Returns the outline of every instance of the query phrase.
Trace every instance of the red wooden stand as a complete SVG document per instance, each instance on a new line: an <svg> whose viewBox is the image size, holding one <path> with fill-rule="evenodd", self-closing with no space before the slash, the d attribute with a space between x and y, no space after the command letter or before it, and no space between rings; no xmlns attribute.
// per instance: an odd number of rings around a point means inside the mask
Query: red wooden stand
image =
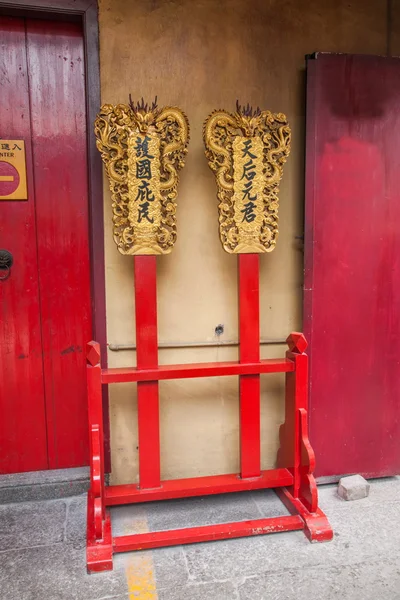
<svg viewBox="0 0 400 600"><path fill-rule="evenodd" d="M90 448L91 485L88 495L87 547L87 564L89 572L112 569L112 553L174 545L303 529L311 541L329 541L334 535L325 514L318 508L317 488L313 475L316 460L307 435L307 401L308 357L304 352L308 344L301 333L292 333L287 340L289 347L285 358L260 360L259 351L259 256L254 254L238 255L239 281L239 320L240 342L239 362L209 363L158 366L157 349L156 256L134 256L137 346L137 367L101 369L99 344L92 341L87 346L87 366ZM159 380L221 376L238 375L240 379L240 417L241 473L165 481L160 480L159 405L158 386ZM292 515L215 525L112 537L110 514L107 507L123 504L260 489L274 488ZM102 393L102 384L136 382L138 387L139 484L105 486L104 475ZM285 421L280 430L280 444L276 469L260 471L260 373L286 372L286 398Z"/></svg>

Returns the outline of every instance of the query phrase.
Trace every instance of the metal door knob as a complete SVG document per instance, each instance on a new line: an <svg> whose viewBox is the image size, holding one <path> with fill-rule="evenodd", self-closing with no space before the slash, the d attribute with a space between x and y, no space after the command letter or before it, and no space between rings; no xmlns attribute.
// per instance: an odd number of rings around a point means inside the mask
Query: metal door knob
<svg viewBox="0 0 400 600"><path fill-rule="evenodd" d="M13 265L13 256L9 251L4 249L0 249L0 280L4 280L8 278L10 274L10 270L12 265Z"/></svg>

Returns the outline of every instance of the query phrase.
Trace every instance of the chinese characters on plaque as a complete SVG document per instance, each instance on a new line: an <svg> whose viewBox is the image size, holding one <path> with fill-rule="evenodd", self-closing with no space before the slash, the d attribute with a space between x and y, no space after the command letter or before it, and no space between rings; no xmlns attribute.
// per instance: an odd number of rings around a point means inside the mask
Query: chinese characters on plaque
<svg viewBox="0 0 400 600"><path fill-rule="evenodd" d="M157 229L160 225L160 211L155 198L160 198L160 178L155 176L160 172L160 147L158 137L141 134L143 135L131 136L128 141L128 172L133 175L130 179L130 184L132 192L132 200L129 206L129 217L130 221L140 223L146 220L151 225Z"/></svg>
<svg viewBox="0 0 400 600"><path fill-rule="evenodd" d="M252 231L253 227L252 223L258 218L262 217L262 178L256 175L262 173L263 165L262 161L263 153L263 145L260 138L248 139L237 136L233 143L233 151L234 163L233 167L234 181L234 194L238 200L235 205L235 221L245 230Z"/></svg>
<svg viewBox="0 0 400 600"><path fill-rule="evenodd" d="M282 113L274 114L268 111L253 110L249 106L242 108L237 103L237 111L233 114L222 111L216 111L209 116L204 125L204 141L210 168L214 171L218 188L220 236L223 247L228 253L257 253L273 251L278 235L278 192L284 164L290 151L291 132L286 117Z"/></svg>
<svg viewBox="0 0 400 600"><path fill-rule="evenodd" d="M189 127L187 118L180 109L168 107L159 109L155 101L150 107L142 99L142 103L115 106L107 104L102 107L95 121L95 132L97 139L97 147L101 153L109 180L112 197L114 236L118 249L122 254L137 255L167 254L171 251L176 239L176 201L178 182L178 172L183 166L189 138Z"/></svg>
<svg viewBox="0 0 400 600"><path fill-rule="evenodd" d="M8 140L0 139L0 200L28 200L27 189L25 150L25 144L23 140Z"/></svg>

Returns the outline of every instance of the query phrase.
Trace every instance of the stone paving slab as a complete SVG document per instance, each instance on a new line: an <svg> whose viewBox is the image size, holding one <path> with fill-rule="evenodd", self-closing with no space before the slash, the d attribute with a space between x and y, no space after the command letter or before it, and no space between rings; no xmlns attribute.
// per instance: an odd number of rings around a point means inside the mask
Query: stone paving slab
<svg viewBox="0 0 400 600"><path fill-rule="evenodd" d="M122 554L118 554L114 556L114 565L116 569L124 569L128 572L137 569L137 571L142 570L143 562L151 559L154 578L158 589L166 590L180 588L190 583L190 577L188 571L185 557L181 546L154 549L153 551L137 552Z"/></svg>
<svg viewBox="0 0 400 600"><path fill-rule="evenodd" d="M66 534L66 541L71 544L75 548L86 548L86 531L87 509L87 495L85 494L71 499L70 500L67 505L67 522L65 536Z"/></svg>
<svg viewBox="0 0 400 600"><path fill-rule="evenodd" d="M195 585L191 584L182 588L176 588L172 590L157 589L158 600L238 600L239 598L236 587L232 582L228 581L226 582L214 582L210 584L199 584Z"/></svg>
<svg viewBox="0 0 400 600"><path fill-rule="evenodd" d="M70 497L79 495L88 490L89 485L88 481L77 481L35 485L21 486L17 488L9 487L0 489L0 504L15 503L19 502L42 501Z"/></svg>
<svg viewBox="0 0 400 600"><path fill-rule="evenodd" d="M304 597L308 600L400 600L400 478L372 481L370 497L350 504L337 497L335 485L320 488L321 507L326 511L335 531L334 541L322 544L310 544L302 531L121 554L114 556L114 571L87 575L85 561L86 495L60 500L0 506L0 600L133 600L143 598L155 600L297 600ZM113 531L115 535L174 527L191 526L214 522L273 516L286 513L282 503L271 490L238 494L113 508Z"/></svg>
<svg viewBox="0 0 400 600"><path fill-rule="evenodd" d="M0 504L33 501L37 501L69 497L81 494L89 489L89 468L87 467L34 472L0 475Z"/></svg>
<svg viewBox="0 0 400 600"><path fill-rule="evenodd" d="M148 503L145 508L141 505L126 505L112 508L113 530L116 535L124 533L133 533L138 519L146 518L150 531L156 531L221 523L261 518L262 514L252 496L247 493L234 493L236 494L210 496ZM282 514L286 513L282 504ZM130 521L133 523L130 528Z"/></svg>
<svg viewBox="0 0 400 600"><path fill-rule="evenodd" d="M28 485L33 485L46 484L69 481L85 481L89 480L89 467L77 467L79 468L59 469L54 469L50 470L11 474L4 474L0 475L0 488L7 487L16 487Z"/></svg>
<svg viewBox="0 0 400 600"><path fill-rule="evenodd" d="M319 600L323 599L336 600L400 600L400 559L387 562L373 562L349 566L333 567L318 567L293 570L277 573L265 574L260 577L246 578L238 587L240 600L298 600L303 597L309 600Z"/></svg>
<svg viewBox="0 0 400 600"><path fill-rule="evenodd" d="M0 506L0 551L59 543L63 541L66 522L66 503L62 500L48 502L39 502L23 504L9 504Z"/></svg>
<svg viewBox="0 0 400 600"><path fill-rule="evenodd" d="M224 580L286 569L304 568L318 565L325 566L350 565L369 560L376 560L390 558L398 553L400 545L400 525L398 504L389 504L367 507L363 511L333 512L329 515L336 536L331 542L311 544L302 531L290 532L196 545L184 547L190 573L194 581Z"/></svg>
<svg viewBox="0 0 400 600"><path fill-rule="evenodd" d="M190 576L187 567L186 560L182 546L167 548L161 548L157 549L152 552L155 572L155 577L157 588L165 590L178 588L190 583Z"/></svg>
<svg viewBox="0 0 400 600"><path fill-rule="evenodd" d="M260 517L267 518L287 515L291 514L289 512L273 490L267 489L269 490L260 490L254 491L250 493L258 508L260 512Z"/></svg>
<svg viewBox="0 0 400 600"><path fill-rule="evenodd" d="M76 550L67 544L54 545L0 553L0 580L1 600L102 600L126 594L127 588L124 570L116 568L110 572L87 575L84 550Z"/></svg>

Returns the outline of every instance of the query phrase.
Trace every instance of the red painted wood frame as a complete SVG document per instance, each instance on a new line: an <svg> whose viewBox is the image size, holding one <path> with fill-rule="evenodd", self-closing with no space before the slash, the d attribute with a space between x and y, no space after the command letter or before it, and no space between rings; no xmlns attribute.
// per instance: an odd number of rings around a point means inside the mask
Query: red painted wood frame
<svg viewBox="0 0 400 600"><path fill-rule="evenodd" d="M240 355L239 362L227 362L158 366L157 323L156 256L134 256L137 356L137 367L101 369L100 345L93 341L87 344L87 374L91 463L91 483L88 496L87 539L87 571L112 570L112 553L302 529L311 541L329 541L334 534L326 517L318 507L317 487L313 475L315 464L314 454L308 440L307 413L308 357L304 352L308 344L301 333L292 333L287 340L289 348L284 358L260 360L259 347L259 255L238 255ZM160 480L159 396L158 384L159 380L219 376L238 375L240 382L240 419L241 473L176 480ZM190 528L113 537L109 507L125 504L269 488L274 488L292 515ZM138 390L139 484L105 486L103 438L102 385L136 381ZM260 373L286 373L285 421L280 430L280 447L277 459L277 468L262 472L260 468Z"/></svg>
<svg viewBox="0 0 400 600"><path fill-rule="evenodd" d="M82 23L85 51L86 115L88 124L93 123L100 106L100 82L98 26L98 0L0 0L0 15L57 20L76 21ZM105 285L103 206L102 165L101 158L97 149L95 135L92 127L87 127L88 189L90 220L90 252L91 274L92 324L94 335L100 344L102 352L102 367L107 365ZM104 425L105 465L106 471L110 472L110 439L108 405L108 387L103 385L102 394Z"/></svg>
<svg viewBox="0 0 400 600"><path fill-rule="evenodd" d="M399 364L396 342L400 334L400 322L396 289L400 286L400 238L396 229L400 218L400 58L379 56L319 53L307 60L306 194L305 231L304 329L309 343L310 365L310 438L318 456L316 476L324 481L337 481L342 475L359 473L368 478L392 476L400 473L400 420L399 399L400 391ZM337 444L332 452L333 438Z"/></svg>

